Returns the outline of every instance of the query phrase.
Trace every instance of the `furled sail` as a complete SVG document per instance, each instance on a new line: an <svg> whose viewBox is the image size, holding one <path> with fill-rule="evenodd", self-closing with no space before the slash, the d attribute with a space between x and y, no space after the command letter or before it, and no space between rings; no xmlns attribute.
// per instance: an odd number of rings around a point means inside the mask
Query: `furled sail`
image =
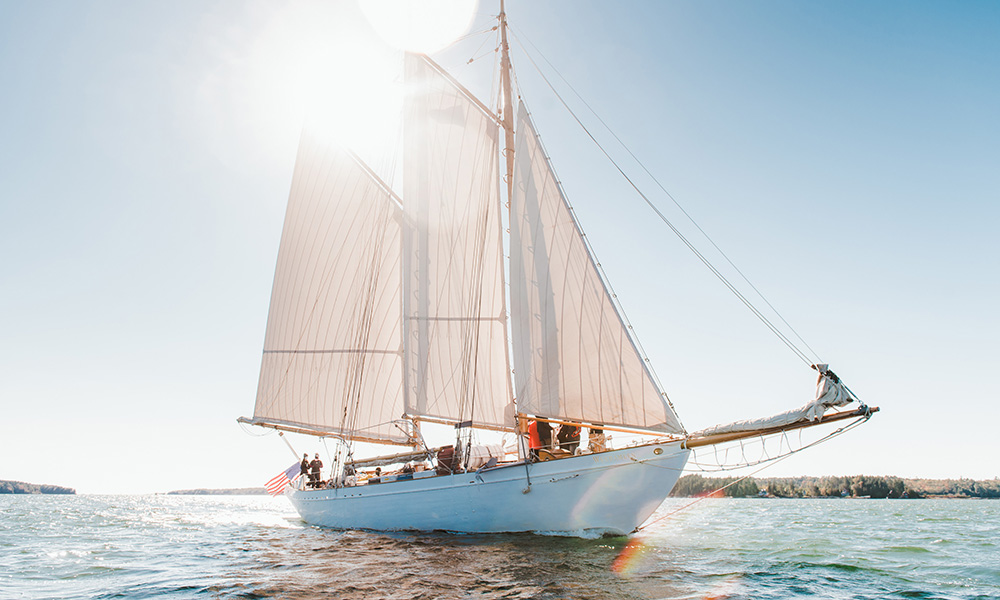
<svg viewBox="0 0 1000 600"><path fill-rule="evenodd" d="M701 437L720 434L774 429L806 421L819 421L827 409L843 406L855 400L853 396L835 373L829 369L828 364L817 364L812 367L818 371L816 396L813 400L798 408L767 417L739 421L715 426L693 433L692 437Z"/></svg>
<svg viewBox="0 0 1000 600"><path fill-rule="evenodd" d="M511 311L515 385L519 411L546 417L632 427L676 433L684 431L627 330L585 244L581 232L539 142L523 103L519 109L511 219Z"/></svg>
<svg viewBox="0 0 1000 600"><path fill-rule="evenodd" d="M401 296L401 209L388 191L354 156L304 135L300 145L280 244L268 319L253 421L353 435L359 439L403 443L407 438L391 421L403 415Z"/></svg>
<svg viewBox="0 0 1000 600"><path fill-rule="evenodd" d="M498 127L492 113L425 56L407 54L405 64L407 96L404 101L404 235L405 401L407 414L436 418L451 422L472 421L474 425L499 428L512 428L511 391L506 336L499 182Z"/></svg>

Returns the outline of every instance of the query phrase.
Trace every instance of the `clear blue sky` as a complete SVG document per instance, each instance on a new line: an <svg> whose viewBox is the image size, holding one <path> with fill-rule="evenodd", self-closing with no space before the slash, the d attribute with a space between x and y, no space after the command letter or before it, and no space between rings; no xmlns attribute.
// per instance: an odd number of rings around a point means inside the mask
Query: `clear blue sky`
<svg viewBox="0 0 1000 600"><path fill-rule="evenodd" d="M0 290L0 478L69 485L83 492L151 492L182 488L259 486L292 458L276 436L251 437L234 420L252 412L274 262L309 85L330 80L338 62L361 59L378 41L354 3L204 2L109 2L7 2L0 4ZM992 2L510 2L507 11L517 34L536 45L860 397L884 411L863 428L775 467L765 474L895 474L905 476L990 478L998 476L1000 397L992 380L1000 363L1000 241L1000 5ZM690 256L601 158L516 50L518 78L564 187L687 429L786 410L812 397L813 376ZM478 36L434 57L478 91L480 64L464 65L485 38ZM642 176L639 183L680 226L676 209ZM496 7L481 5L471 29L484 29ZM294 440L312 452L313 441Z"/></svg>

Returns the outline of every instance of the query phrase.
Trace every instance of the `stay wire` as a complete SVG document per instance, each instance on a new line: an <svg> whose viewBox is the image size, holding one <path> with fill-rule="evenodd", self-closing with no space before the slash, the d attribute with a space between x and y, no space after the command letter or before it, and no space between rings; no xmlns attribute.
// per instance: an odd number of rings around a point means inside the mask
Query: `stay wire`
<svg viewBox="0 0 1000 600"><path fill-rule="evenodd" d="M729 483L670 512L635 528L632 533L636 533L655 523L671 517L712 496L731 487L796 454L840 435L868 421L871 417L871 412L850 423L813 442L795 450L791 450L786 454L765 462L761 467L742 477Z"/></svg>
<svg viewBox="0 0 1000 600"><path fill-rule="evenodd" d="M818 362L823 362L816 351L812 349L795 329L771 303L743 272L686 210L615 132L561 73L529 39L525 38L527 42L548 65L555 73L636 163L674 204L690 222L740 276L746 283L763 301L806 348L811 352Z"/></svg>
<svg viewBox="0 0 1000 600"><path fill-rule="evenodd" d="M680 231L659 209L638 186L590 131L568 104L545 75L521 41L520 36L513 34L514 38L536 70L564 107L587 135L626 181L653 211L674 233L695 256L774 334L801 360L809 367L813 364L809 357L800 349L737 289ZM794 331L775 309L775 312L792 332ZM773 306L764 298L769 307L774 310ZM702 234L708 237L700 227L697 227ZM760 295L759 291L751 284L752 288ZM803 342L807 348L815 354L809 346ZM685 215L690 219L692 218L682 209ZM712 242L713 246L718 247Z"/></svg>

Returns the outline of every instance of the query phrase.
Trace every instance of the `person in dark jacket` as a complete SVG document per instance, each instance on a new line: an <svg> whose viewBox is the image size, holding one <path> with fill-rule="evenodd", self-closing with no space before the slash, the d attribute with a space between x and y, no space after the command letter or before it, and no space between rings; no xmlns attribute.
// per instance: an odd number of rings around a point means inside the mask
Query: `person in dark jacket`
<svg viewBox="0 0 1000 600"><path fill-rule="evenodd" d="M320 475L323 464L318 453L316 453L314 459L309 463L310 469L309 479L311 487L319 487L320 483Z"/></svg>
<svg viewBox="0 0 1000 600"><path fill-rule="evenodd" d="M579 445L581 430L580 426L575 426L563 423L560 427L557 438L561 449L574 454Z"/></svg>
<svg viewBox="0 0 1000 600"><path fill-rule="evenodd" d="M308 458L308 454L304 452L303 458L300 464L300 475L304 482L306 479L307 481L310 468L310 462Z"/></svg>

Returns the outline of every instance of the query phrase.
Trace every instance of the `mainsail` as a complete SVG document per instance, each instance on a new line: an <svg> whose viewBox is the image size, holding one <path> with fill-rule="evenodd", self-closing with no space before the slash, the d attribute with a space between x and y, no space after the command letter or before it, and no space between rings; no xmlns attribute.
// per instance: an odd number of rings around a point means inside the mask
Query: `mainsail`
<svg viewBox="0 0 1000 600"><path fill-rule="evenodd" d="M511 239L511 311L516 390L519 411L553 418L641 428L679 434L685 432L634 343L588 251L581 232L541 146L523 103L519 109L510 231Z"/></svg>
<svg viewBox="0 0 1000 600"><path fill-rule="evenodd" d="M475 426L512 428L511 392L506 333L500 206L498 128L494 115L425 56L407 54L405 65L407 95L404 101L404 207L406 223L403 243L405 339L405 401L407 414L441 419L449 422L472 421Z"/></svg>
<svg viewBox="0 0 1000 600"><path fill-rule="evenodd" d="M403 415L401 296L401 210L389 192L354 156L304 135L300 145L279 249L253 422L341 434L374 441L405 443L408 439L391 421Z"/></svg>
<svg viewBox="0 0 1000 600"><path fill-rule="evenodd" d="M399 201L357 157L303 137L278 257L254 421L403 444L409 439L392 421L406 417L510 430L514 426L506 318L499 182L499 131L496 116L425 56L406 55L407 94L404 104L403 200ZM680 434L685 432L627 328L599 272L522 105L520 109L511 210L511 338L519 412L567 420Z"/></svg>

